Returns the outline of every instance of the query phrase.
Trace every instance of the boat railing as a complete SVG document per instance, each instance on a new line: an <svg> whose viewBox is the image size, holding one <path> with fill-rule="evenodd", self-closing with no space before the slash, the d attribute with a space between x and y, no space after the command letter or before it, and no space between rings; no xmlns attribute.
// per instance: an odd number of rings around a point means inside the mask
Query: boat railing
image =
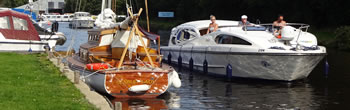
<svg viewBox="0 0 350 110"><path fill-rule="evenodd" d="M310 27L310 25L302 23L286 23L286 26L291 26L298 29L303 31L306 32L307 32L309 27ZM253 27L262 26L264 27L271 32L272 32L279 27L273 25L273 23L267 23L265 24L255 24L251 26L246 26L249 27Z"/></svg>
<svg viewBox="0 0 350 110"><path fill-rule="evenodd" d="M273 31L279 27L273 25L273 23L267 23L265 24L254 24L245 26L233 25L229 25L219 26L219 28L232 27L243 27L243 30L248 31L264 31L268 30L266 31L275 32ZM306 32L307 32L309 27L310 27L310 25L301 23L286 23L287 26L291 26L298 29L303 31Z"/></svg>

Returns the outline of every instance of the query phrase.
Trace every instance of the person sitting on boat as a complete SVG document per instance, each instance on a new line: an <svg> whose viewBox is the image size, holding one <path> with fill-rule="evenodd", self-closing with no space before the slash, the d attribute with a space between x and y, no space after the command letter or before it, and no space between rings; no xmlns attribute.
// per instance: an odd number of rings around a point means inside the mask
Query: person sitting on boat
<svg viewBox="0 0 350 110"><path fill-rule="evenodd" d="M277 38L281 38L281 30L285 25L286 27L286 21L284 21L284 19L283 15L279 15L277 20L273 22L273 27L275 28L274 33L274 34Z"/></svg>
<svg viewBox="0 0 350 110"><path fill-rule="evenodd" d="M217 31L218 27L218 24L216 22L216 17L213 15L210 16L211 23L209 25L207 32L208 35L209 33Z"/></svg>
<svg viewBox="0 0 350 110"><path fill-rule="evenodd" d="M241 26L249 26L252 24L246 19L248 18L247 15L242 15L241 18L241 22L240 20L238 25Z"/></svg>

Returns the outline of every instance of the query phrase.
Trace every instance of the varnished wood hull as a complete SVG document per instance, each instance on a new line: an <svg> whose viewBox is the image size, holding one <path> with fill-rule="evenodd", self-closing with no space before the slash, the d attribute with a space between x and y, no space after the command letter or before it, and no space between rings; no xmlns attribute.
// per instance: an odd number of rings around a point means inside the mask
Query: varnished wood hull
<svg viewBox="0 0 350 110"><path fill-rule="evenodd" d="M81 75L85 77L85 81L91 88L100 93L104 94L108 94L114 97L119 98L154 98L164 93L168 88L171 84L169 77L170 77L167 70L152 71L150 70L131 70L109 71L94 73L90 71L84 70L85 64L80 61L79 62L79 58L69 57L67 60L71 68L82 72ZM139 92L137 93L129 91L129 88L136 85L149 85L150 89L144 92Z"/></svg>

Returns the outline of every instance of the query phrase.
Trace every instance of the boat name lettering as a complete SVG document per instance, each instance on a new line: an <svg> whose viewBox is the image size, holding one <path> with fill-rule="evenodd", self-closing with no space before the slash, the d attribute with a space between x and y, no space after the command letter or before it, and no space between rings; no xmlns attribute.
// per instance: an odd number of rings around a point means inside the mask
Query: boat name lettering
<svg viewBox="0 0 350 110"><path fill-rule="evenodd" d="M141 81L133 80L123 80L122 83L127 84L153 84L154 82L154 80L139 80Z"/></svg>
<svg viewBox="0 0 350 110"><path fill-rule="evenodd" d="M259 49L258 52L264 52L266 50L264 49Z"/></svg>

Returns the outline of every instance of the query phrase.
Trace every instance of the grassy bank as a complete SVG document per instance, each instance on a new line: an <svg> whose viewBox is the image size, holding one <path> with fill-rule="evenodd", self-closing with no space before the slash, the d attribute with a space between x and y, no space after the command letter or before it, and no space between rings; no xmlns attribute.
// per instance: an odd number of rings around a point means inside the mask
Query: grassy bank
<svg viewBox="0 0 350 110"><path fill-rule="evenodd" d="M60 110L83 109L96 109L93 105L89 104L82 94L74 86L66 77L61 74L57 67L54 66L51 62L46 59L46 55L40 54L31 54L23 55L25 54L7 53L0 53L0 59L1 63L0 70L0 110L36 110L40 109L51 110Z"/></svg>

